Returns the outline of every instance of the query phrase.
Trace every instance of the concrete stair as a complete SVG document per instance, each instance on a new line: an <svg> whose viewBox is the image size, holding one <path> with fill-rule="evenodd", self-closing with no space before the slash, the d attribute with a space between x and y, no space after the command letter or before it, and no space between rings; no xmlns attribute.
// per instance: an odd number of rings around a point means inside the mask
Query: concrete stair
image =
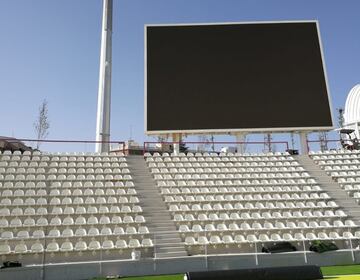
<svg viewBox="0 0 360 280"><path fill-rule="evenodd" d="M165 203L162 198L158 188L147 166L143 156L128 156L127 160L140 203L139 204L143 210L143 215L146 220L146 224L153 235L151 237L153 240L155 248L154 250L155 254L154 258L160 258L183 257L188 255L184 245L173 221L169 211Z"/></svg>
<svg viewBox="0 0 360 280"><path fill-rule="evenodd" d="M343 190L339 184L335 181L318 165L307 155L301 155L294 157L305 169L319 184L339 206L341 206L346 214L352 217L352 218L356 224L360 224L360 207L353 198L349 197L347 193Z"/></svg>

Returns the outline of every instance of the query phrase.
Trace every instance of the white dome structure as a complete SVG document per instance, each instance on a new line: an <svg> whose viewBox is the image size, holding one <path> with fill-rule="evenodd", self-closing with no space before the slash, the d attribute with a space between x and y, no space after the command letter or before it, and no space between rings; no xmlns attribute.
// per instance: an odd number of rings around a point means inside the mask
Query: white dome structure
<svg viewBox="0 0 360 280"><path fill-rule="evenodd" d="M359 133L360 113L360 84L356 84L350 91L347 97L347 99L345 104L344 117L344 127L351 129L354 129L356 134L358 138L360 137Z"/></svg>

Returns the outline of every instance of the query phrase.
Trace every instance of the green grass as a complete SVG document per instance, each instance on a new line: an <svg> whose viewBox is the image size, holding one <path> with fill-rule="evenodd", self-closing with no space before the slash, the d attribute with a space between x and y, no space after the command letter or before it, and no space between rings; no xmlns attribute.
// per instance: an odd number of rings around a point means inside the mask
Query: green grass
<svg viewBox="0 0 360 280"><path fill-rule="evenodd" d="M344 276L328 276L323 279L327 280L359 280L360 278L360 276L358 275L348 275Z"/></svg>
<svg viewBox="0 0 360 280"><path fill-rule="evenodd" d="M349 275L360 274L360 265L349 265L347 266L336 266L322 267L321 269L324 276L344 275ZM360 275L356 278L360 280Z"/></svg>

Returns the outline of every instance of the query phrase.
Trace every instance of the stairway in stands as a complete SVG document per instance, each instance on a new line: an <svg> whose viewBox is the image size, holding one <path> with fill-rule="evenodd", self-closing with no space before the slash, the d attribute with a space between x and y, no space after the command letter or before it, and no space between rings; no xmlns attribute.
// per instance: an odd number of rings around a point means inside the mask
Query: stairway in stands
<svg viewBox="0 0 360 280"><path fill-rule="evenodd" d="M337 182L336 182L323 170L307 155L300 155L295 157L296 160L298 160L299 164L303 166L308 173L317 181L324 191L326 191L329 195L331 197L335 200L337 204L343 208L344 212L353 218L356 224L360 224L360 207L355 201L355 200L349 197L345 190L343 190Z"/></svg>
<svg viewBox="0 0 360 280"><path fill-rule="evenodd" d="M143 156L128 156L127 160L140 202L139 204L143 210L143 214L146 220L150 233L158 233L152 237L155 247L155 258L167 258L188 256L184 245L164 201L163 200L154 180L147 166Z"/></svg>

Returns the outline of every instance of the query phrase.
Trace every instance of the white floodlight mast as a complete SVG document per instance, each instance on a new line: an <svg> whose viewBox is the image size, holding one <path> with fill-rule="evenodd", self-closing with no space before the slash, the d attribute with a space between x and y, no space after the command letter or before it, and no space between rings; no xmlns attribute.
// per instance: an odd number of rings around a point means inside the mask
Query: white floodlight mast
<svg viewBox="0 0 360 280"><path fill-rule="evenodd" d="M97 112L96 135L96 141L102 141L102 143L96 143L96 152L109 152L110 148L109 142L110 140L110 118L111 96L111 79L112 57L112 20L113 0L103 0L103 10L102 27L101 44L100 65L99 78L98 99Z"/></svg>

